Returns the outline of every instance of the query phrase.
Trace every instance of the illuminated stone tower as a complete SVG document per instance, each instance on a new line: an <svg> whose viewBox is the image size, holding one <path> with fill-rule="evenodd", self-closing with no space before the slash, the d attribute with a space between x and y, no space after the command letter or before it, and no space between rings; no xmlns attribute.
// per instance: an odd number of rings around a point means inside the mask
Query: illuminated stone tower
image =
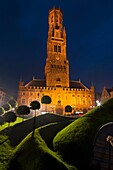
<svg viewBox="0 0 113 170"><path fill-rule="evenodd" d="M49 11L48 23L49 25L48 33L47 48L47 55L45 69L46 87L69 87L69 65L66 54L66 32L64 27L63 26L63 19L61 11L57 8L53 8L53 9Z"/></svg>
<svg viewBox="0 0 113 170"><path fill-rule="evenodd" d="M71 80L69 78L69 65L66 54L66 32L64 27L63 26L63 17L61 11L57 8L53 8L53 9L49 11L48 21L49 25L48 33L47 46L47 55L44 75L45 73L45 79L37 79L33 77L33 79L29 82L25 84L21 81L19 82L18 91L18 105L26 105L30 106L30 103L35 100L38 100L41 104L40 113L46 112L45 111L45 107L46 106L41 103L42 97L46 95L50 97L52 102L48 104L47 108L48 112L50 112L64 115L66 114L70 114L65 112L65 107L68 105L72 107L72 114L79 113L84 113L89 110L95 107L95 103L94 86L91 86L90 89L85 86L79 79L79 81Z"/></svg>

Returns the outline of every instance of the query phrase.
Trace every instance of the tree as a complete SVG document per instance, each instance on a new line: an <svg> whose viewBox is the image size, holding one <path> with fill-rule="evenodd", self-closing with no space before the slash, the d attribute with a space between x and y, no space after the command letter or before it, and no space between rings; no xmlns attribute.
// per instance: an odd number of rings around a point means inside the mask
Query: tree
<svg viewBox="0 0 113 170"><path fill-rule="evenodd" d="M12 110L11 109L11 105L8 103L4 104L2 107L4 108L5 112Z"/></svg>
<svg viewBox="0 0 113 170"><path fill-rule="evenodd" d="M15 99L11 99L7 102L10 104L12 108L16 108L17 106L17 101Z"/></svg>
<svg viewBox="0 0 113 170"><path fill-rule="evenodd" d="M70 105L66 105L68 106L65 106L65 112L71 113L72 111L72 107Z"/></svg>
<svg viewBox="0 0 113 170"><path fill-rule="evenodd" d="M47 95L43 96L41 99L41 103L44 104L45 104L45 110L47 113L47 104L49 104L53 101L51 101L51 97Z"/></svg>
<svg viewBox="0 0 113 170"><path fill-rule="evenodd" d="M4 121L3 116L0 116L0 125L3 125L4 123Z"/></svg>
<svg viewBox="0 0 113 170"><path fill-rule="evenodd" d="M0 107L0 115L4 114L5 111L3 107Z"/></svg>
<svg viewBox="0 0 113 170"><path fill-rule="evenodd" d="M35 127L36 119L36 110L38 109L39 111L40 107L40 103L37 101L35 100L31 102L30 105L30 109L35 110L35 113L33 125L33 134L32 135L34 136Z"/></svg>
<svg viewBox="0 0 113 170"><path fill-rule="evenodd" d="M16 121L16 119L17 117L15 112L9 111L10 112L6 112L3 116L4 121L7 122L8 122L8 127L10 127L10 123Z"/></svg>
<svg viewBox="0 0 113 170"><path fill-rule="evenodd" d="M17 114L22 116L22 114L24 118L24 115L28 115L30 112L30 108L26 105L20 105L22 106L18 106L16 110L16 112Z"/></svg>

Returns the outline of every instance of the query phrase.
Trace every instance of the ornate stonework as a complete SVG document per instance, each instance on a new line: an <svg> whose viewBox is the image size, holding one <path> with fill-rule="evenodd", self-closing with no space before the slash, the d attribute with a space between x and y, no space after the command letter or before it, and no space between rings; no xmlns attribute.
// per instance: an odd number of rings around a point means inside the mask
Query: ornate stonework
<svg viewBox="0 0 113 170"><path fill-rule="evenodd" d="M49 13L48 23L49 23L48 37L47 44L47 57L46 62L45 69L46 85L52 87L69 87L69 66L66 54L66 32L64 26L63 28L63 23L62 14L60 10L58 9L53 8Z"/></svg>
<svg viewBox="0 0 113 170"><path fill-rule="evenodd" d="M30 82L25 85L24 86L24 82L19 81L18 100L19 105L25 104L29 106L31 101L36 100L40 102L43 95L47 95L51 97L52 101L50 105L48 105L48 111L51 111L55 113L64 114L65 106L68 105L72 106L72 113L74 113L77 111L82 111L86 109L87 110L92 108L95 106L94 91L94 86L93 86L89 89L85 86L79 81L75 81L69 80L69 63L67 59L66 52L66 31L64 27L63 26L63 19L61 10L57 8L53 8L53 9L49 11L48 23L49 25L48 33L47 46L47 55L45 67L45 80L41 80L33 78ZM40 111L44 111L44 107L42 104L41 107Z"/></svg>

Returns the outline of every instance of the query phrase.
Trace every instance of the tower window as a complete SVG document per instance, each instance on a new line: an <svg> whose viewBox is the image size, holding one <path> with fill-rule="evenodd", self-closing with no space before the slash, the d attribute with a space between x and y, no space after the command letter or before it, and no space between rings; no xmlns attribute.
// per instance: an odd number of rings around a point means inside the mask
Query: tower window
<svg viewBox="0 0 113 170"><path fill-rule="evenodd" d="M59 20L60 22L61 25L61 16Z"/></svg>
<svg viewBox="0 0 113 170"><path fill-rule="evenodd" d="M55 16L56 22L58 22L58 16L57 15Z"/></svg>
<svg viewBox="0 0 113 170"><path fill-rule="evenodd" d="M57 52L57 45L54 45L54 52Z"/></svg>
<svg viewBox="0 0 113 170"><path fill-rule="evenodd" d="M58 46L58 52L61 52L61 46Z"/></svg>
<svg viewBox="0 0 113 170"><path fill-rule="evenodd" d="M57 78L56 81L61 81L61 79L59 78Z"/></svg>
<svg viewBox="0 0 113 170"><path fill-rule="evenodd" d="M51 22L53 22L53 15L51 18Z"/></svg>
<svg viewBox="0 0 113 170"><path fill-rule="evenodd" d="M61 46L54 45L54 52L61 52Z"/></svg>
<svg viewBox="0 0 113 170"><path fill-rule="evenodd" d="M56 37L58 37L58 32L56 32Z"/></svg>

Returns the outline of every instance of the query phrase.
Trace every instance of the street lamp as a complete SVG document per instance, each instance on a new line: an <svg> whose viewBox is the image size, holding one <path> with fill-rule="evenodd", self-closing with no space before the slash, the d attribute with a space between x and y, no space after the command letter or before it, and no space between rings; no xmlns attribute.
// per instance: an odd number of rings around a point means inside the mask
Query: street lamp
<svg viewBox="0 0 113 170"><path fill-rule="evenodd" d="M96 100L97 107L98 106L100 106L102 104L98 101L100 100Z"/></svg>
<svg viewBox="0 0 113 170"><path fill-rule="evenodd" d="M111 136L107 136L106 141L109 142L109 159L108 170L110 170L110 166L111 158L111 146L113 146L113 137Z"/></svg>

